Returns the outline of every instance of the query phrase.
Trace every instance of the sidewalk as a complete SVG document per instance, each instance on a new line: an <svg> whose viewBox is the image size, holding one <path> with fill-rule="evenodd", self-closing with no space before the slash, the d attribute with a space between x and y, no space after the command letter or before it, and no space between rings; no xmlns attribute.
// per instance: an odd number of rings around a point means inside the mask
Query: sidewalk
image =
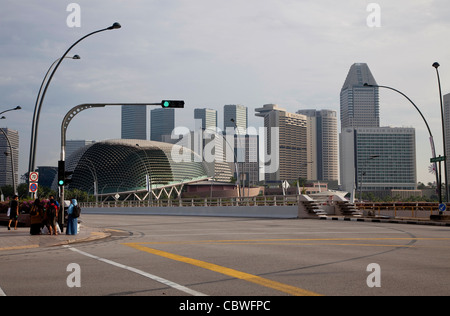
<svg viewBox="0 0 450 316"><path fill-rule="evenodd" d="M0 251L27 249L46 247L59 246L82 242L92 241L102 239L110 236L111 234L99 229L87 227L81 224L80 233L77 235L66 235L65 232L59 235L38 235L34 236L30 235L30 227L19 227L15 231L13 227L8 231L7 226L0 225Z"/></svg>

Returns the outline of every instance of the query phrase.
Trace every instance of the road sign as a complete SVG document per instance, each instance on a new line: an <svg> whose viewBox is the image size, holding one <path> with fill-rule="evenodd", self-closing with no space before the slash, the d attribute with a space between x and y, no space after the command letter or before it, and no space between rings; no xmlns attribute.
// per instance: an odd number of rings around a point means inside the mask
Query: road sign
<svg viewBox="0 0 450 316"><path fill-rule="evenodd" d="M429 161L432 163L442 162L446 161L446 156L439 156L441 157L433 158Z"/></svg>
<svg viewBox="0 0 450 316"><path fill-rule="evenodd" d="M29 192L33 193L37 192L38 188L38 184L36 183L31 183L29 186Z"/></svg>
<svg viewBox="0 0 450 316"><path fill-rule="evenodd" d="M439 210L440 212L444 212L448 209L447 208L446 204L443 203L439 205Z"/></svg>
<svg viewBox="0 0 450 316"><path fill-rule="evenodd" d="M38 182L39 177L39 173L37 172L30 172L29 177L30 182Z"/></svg>

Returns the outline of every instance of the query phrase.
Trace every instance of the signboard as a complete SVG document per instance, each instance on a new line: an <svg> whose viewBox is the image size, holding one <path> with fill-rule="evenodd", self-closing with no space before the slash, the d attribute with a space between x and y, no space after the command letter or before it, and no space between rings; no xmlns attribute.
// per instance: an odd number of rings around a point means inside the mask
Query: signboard
<svg viewBox="0 0 450 316"><path fill-rule="evenodd" d="M447 208L446 204L443 203L439 205L439 210L440 212L444 212L448 209Z"/></svg>
<svg viewBox="0 0 450 316"><path fill-rule="evenodd" d="M442 162L446 161L446 157L444 156L442 157L441 155L440 157L434 158L433 158L429 161L432 163Z"/></svg>
<svg viewBox="0 0 450 316"><path fill-rule="evenodd" d="M30 172L29 177L30 182L38 182L39 177L39 173L37 172Z"/></svg>
<svg viewBox="0 0 450 316"><path fill-rule="evenodd" d="M31 183L29 186L29 192L33 193L37 192L38 188L38 184L36 183Z"/></svg>

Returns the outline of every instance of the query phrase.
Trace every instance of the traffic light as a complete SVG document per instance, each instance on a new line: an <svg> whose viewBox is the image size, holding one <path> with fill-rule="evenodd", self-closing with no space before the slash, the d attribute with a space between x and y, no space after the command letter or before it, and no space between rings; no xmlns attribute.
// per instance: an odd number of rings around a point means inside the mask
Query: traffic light
<svg viewBox="0 0 450 316"><path fill-rule="evenodd" d="M184 106L185 102L181 100L163 100L161 104L162 106L162 108L184 108Z"/></svg>
<svg viewBox="0 0 450 316"><path fill-rule="evenodd" d="M71 182L72 181L69 177L74 173L65 171L65 161L59 161L58 164L58 186L65 186Z"/></svg>

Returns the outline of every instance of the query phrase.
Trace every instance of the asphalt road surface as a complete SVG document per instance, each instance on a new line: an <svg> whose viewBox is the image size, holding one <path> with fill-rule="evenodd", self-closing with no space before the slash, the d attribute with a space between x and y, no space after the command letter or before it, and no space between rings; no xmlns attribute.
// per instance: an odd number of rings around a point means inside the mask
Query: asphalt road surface
<svg viewBox="0 0 450 316"><path fill-rule="evenodd" d="M437 296L450 294L450 227L335 221L300 220L247 219L239 218L83 215L82 219L88 226L108 229L112 236L99 241L47 248L22 250L0 251L0 296L44 295L167 296L255 296L259 297L316 295L335 296Z"/></svg>

